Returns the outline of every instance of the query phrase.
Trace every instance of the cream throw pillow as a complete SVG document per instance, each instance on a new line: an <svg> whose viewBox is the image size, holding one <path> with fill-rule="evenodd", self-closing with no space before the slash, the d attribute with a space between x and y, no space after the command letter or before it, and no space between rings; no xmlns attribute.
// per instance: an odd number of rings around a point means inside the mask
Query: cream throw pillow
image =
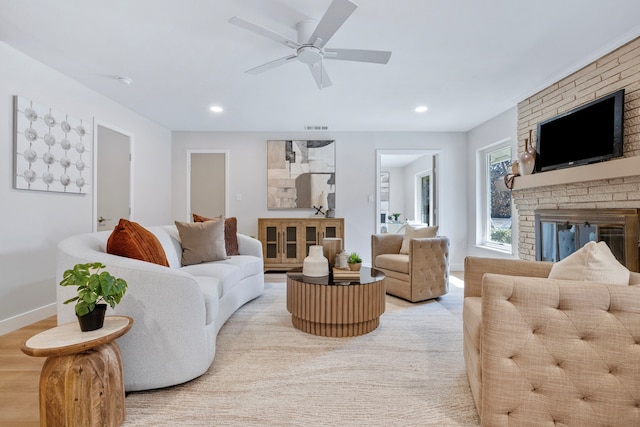
<svg viewBox="0 0 640 427"><path fill-rule="evenodd" d="M406 224L405 228L405 232L401 248L400 250L400 254L410 254L410 239L415 238L429 238L436 237L439 226L435 226L431 227L427 226L414 226L410 224Z"/></svg>
<svg viewBox="0 0 640 427"><path fill-rule="evenodd" d="M224 228L224 220L220 217L209 221L203 222L190 223L175 221L180 237L182 248L182 257L181 262L183 266L219 260L227 259L227 254L225 249Z"/></svg>
<svg viewBox="0 0 640 427"><path fill-rule="evenodd" d="M549 275L549 279L562 279L611 284L622 285L628 285L630 275L629 271L625 266L618 262L605 242L602 241L598 243L591 241L577 251L553 265Z"/></svg>

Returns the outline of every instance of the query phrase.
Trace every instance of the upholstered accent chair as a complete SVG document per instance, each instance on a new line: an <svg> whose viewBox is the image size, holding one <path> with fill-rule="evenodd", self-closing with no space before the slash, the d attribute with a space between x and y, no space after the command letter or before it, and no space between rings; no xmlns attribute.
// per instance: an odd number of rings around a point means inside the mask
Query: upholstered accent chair
<svg viewBox="0 0 640 427"><path fill-rule="evenodd" d="M444 236L408 239L408 253L401 253L404 235L400 234L377 234L371 236L372 267L386 274L385 284L387 293L410 301L415 302L436 298L447 293L449 289L449 239Z"/></svg>
<svg viewBox="0 0 640 427"><path fill-rule="evenodd" d="M472 394L483 425L490 426L551 425L583 426L623 426L640 425L640 285L640 274L631 272L627 284L606 284L574 280L549 279L554 263L509 259L466 257L464 272L464 357Z"/></svg>

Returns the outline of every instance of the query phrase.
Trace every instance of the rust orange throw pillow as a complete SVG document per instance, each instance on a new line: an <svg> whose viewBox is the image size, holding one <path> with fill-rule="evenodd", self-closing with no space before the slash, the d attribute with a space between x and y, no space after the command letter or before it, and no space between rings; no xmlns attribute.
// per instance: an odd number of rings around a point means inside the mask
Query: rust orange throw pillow
<svg viewBox="0 0 640 427"><path fill-rule="evenodd" d="M224 231L225 241L225 246L227 256L236 255L240 255L239 253L237 237L237 217L230 217L225 219ZM193 222L203 222L213 219L198 215L194 213L193 216Z"/></svg>
<svg viewBox="0 0 640 427"><path fill-rule="evenodd" d="M106 252L112 254L153 263L165 266L169 266L163 247L155 235L137 223L124 219L120 219L119 223L114 229L109 238L106 245Z"/></svg>

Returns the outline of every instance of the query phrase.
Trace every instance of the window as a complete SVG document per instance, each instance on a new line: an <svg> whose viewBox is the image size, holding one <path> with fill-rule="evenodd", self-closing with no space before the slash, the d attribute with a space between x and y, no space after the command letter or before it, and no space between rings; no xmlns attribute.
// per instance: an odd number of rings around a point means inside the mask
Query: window
<svg viewBox="0 0 640 427"><path fill-rule="evenodd" d="M511 216L512 212L511 195L510 191L503 187L496 186L496 182L500 180L510 172L511 156L511 148L510 144L500 144L502 145L492 147L485 151L484 173L485 179L484 185L486 200L484 204L484 228L483 245L491 247L511 251L512 237L512 225Z"/></svg>

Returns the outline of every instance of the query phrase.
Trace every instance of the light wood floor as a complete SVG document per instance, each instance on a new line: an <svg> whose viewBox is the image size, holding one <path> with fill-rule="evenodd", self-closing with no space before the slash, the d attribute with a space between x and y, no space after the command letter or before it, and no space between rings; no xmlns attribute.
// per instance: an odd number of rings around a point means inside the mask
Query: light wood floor
<svg viewBox="0 0 640 427"><path fill-rule="evenodd" d="M0 426L14 427L39 426L39 379L41 370L46 358L26 356L20 349L21 344L32 336L42 331L56 326L56 318L53 316L10 333L0 336Z"/></svg>
<svg viewBox="0 0 640 427"><path fill-rule="evenodd" d="M0 427L39 427L39 377L45 358L27 356L19 349L23 342L38 333L56 326L56 318L53 316L10 333L0 336ZM461 316L462 301L460 295L460 289L456 289L452 283L449 294L442 297L440 301L444 306L455 314ZM282 273L282 278L275 275L265 279L269 281L283 281L286 276ZM460 272L452 272L451 276L462 279L464 275Z"/></svg>

